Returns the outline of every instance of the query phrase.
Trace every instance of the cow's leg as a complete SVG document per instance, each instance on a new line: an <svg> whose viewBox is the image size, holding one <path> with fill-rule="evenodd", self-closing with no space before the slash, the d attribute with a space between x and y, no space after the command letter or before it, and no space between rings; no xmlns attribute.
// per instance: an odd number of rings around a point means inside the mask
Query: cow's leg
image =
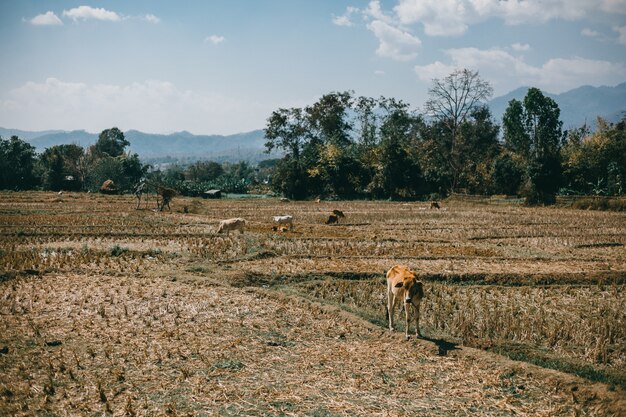
<svg viewBox="0 0 626 417"><path fill-rule="evenodd" d="M420 324L419 326L420 314L420 302L418 302L417 305L414 305L415 315L416 334L416 338L419 337L421 337Z"/></svg>
<svg viewBox="0 0 626 417"><path fill-rule="evenodd" d="M392 332L394 329L394 317L395 307L396 301L395 303L395 298L391 290L389 290L388 293L388 308L389 324L389 328Z"/></svg>
<svg viewBox="0 0 626 417"><path fill-rule="evenodd" d="M405 302L405 326L406 324L405 331L405 336L406 340L409 340L410 336L409 335L409 319L411 307L407 304Z"/></svg>

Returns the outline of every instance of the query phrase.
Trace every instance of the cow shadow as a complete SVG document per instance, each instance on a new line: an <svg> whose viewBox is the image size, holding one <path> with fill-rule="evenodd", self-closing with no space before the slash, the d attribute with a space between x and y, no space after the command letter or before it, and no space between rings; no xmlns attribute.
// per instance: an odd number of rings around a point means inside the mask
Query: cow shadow
<svg viewBox="0 0 626 417"><path fill-rule="evenodd" d="M438 339L426 337L422 336L421 339L427 341L434 343L438 349L438 356L447 356L449 351L460 350L457 343L450 342L446 340L442 339Z"/></svg>

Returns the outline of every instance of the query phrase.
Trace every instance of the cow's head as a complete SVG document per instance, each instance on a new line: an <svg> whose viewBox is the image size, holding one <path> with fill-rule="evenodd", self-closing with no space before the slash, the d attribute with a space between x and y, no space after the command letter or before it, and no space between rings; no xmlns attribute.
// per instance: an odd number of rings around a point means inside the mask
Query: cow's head
<svg viewBox="0 0 626 417"><path fill-rule="evenodd" d="M402 277L402 281L398 281L395 286L398 288L404 288L405 292L405 304L412 304L422 299L424 294L423 290L423 286L422 282L418 280L414 272L407 270Z"/></svg>

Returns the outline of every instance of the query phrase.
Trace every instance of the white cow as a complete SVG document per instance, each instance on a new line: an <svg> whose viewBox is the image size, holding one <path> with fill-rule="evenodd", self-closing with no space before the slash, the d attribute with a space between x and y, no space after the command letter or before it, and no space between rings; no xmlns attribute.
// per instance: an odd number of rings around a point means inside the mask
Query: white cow
<svg viewBox="0 0 626 417"><path fill-rule="evenodd" d="M221 233L226 232L228 237L230 231L239 230L243 235L246 221L241 218L233 218L221 221L218 228L217 233Z"/></svg>
<svg viewBox="0 0 626 417"><path fill-rule="evenodd" d="M289 226L289 230L293 230L293 216L289 215L281 215L279 216L273 216L273 220L276 225L278 226L287 225Z"/></svg>

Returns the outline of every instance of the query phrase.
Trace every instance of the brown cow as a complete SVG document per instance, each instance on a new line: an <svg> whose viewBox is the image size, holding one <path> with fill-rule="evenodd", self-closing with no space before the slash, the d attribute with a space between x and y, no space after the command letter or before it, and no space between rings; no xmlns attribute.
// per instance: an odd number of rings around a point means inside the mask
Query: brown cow
<svg viewBox="0 0 626 417"><path fill-rule="evenodd" d="M234 218L221 221L218 228L217 233L221 233L226 232L228 237L230 230L239 230L242 235L244 232L245 224L245 220L241 218Z"/></svg>
<svg viewBox="0 0 626 417"><path fill-rule="evenodd" d="M328 218L325 223L326 224L333 224L338 223L338 216L334 214L330 214Z"/></svg>
<svg viewBox="0 0 626 417"><path fill-rule="evenodd" d="M430 204L430 209L440 209L440 206L438 202L434 201L433 200Z"/></svg>
<svg viewBox="0 0 626 417"><path fill-rule="evenodd" d="M341 218L345 218L345 217L344 213L340 210L335 209L331 212L335 215L336 215L338 220Z"/></svg>
<svg viewBox="0 0 626 417"><path fill-rule="evenodd" d="M414 272L407 267L402 265L396 265L387 272L388 300L387 307L388 309L389 329L394 331L394 322L395 308L401 298L404 302L406 321L405 336L408 341L409 337L409 318L410 310L414 311L416 331L416 337L421 336L419 324L419 311L420 303L424 295L423 286L422 282L418 280Z"/></svg>

